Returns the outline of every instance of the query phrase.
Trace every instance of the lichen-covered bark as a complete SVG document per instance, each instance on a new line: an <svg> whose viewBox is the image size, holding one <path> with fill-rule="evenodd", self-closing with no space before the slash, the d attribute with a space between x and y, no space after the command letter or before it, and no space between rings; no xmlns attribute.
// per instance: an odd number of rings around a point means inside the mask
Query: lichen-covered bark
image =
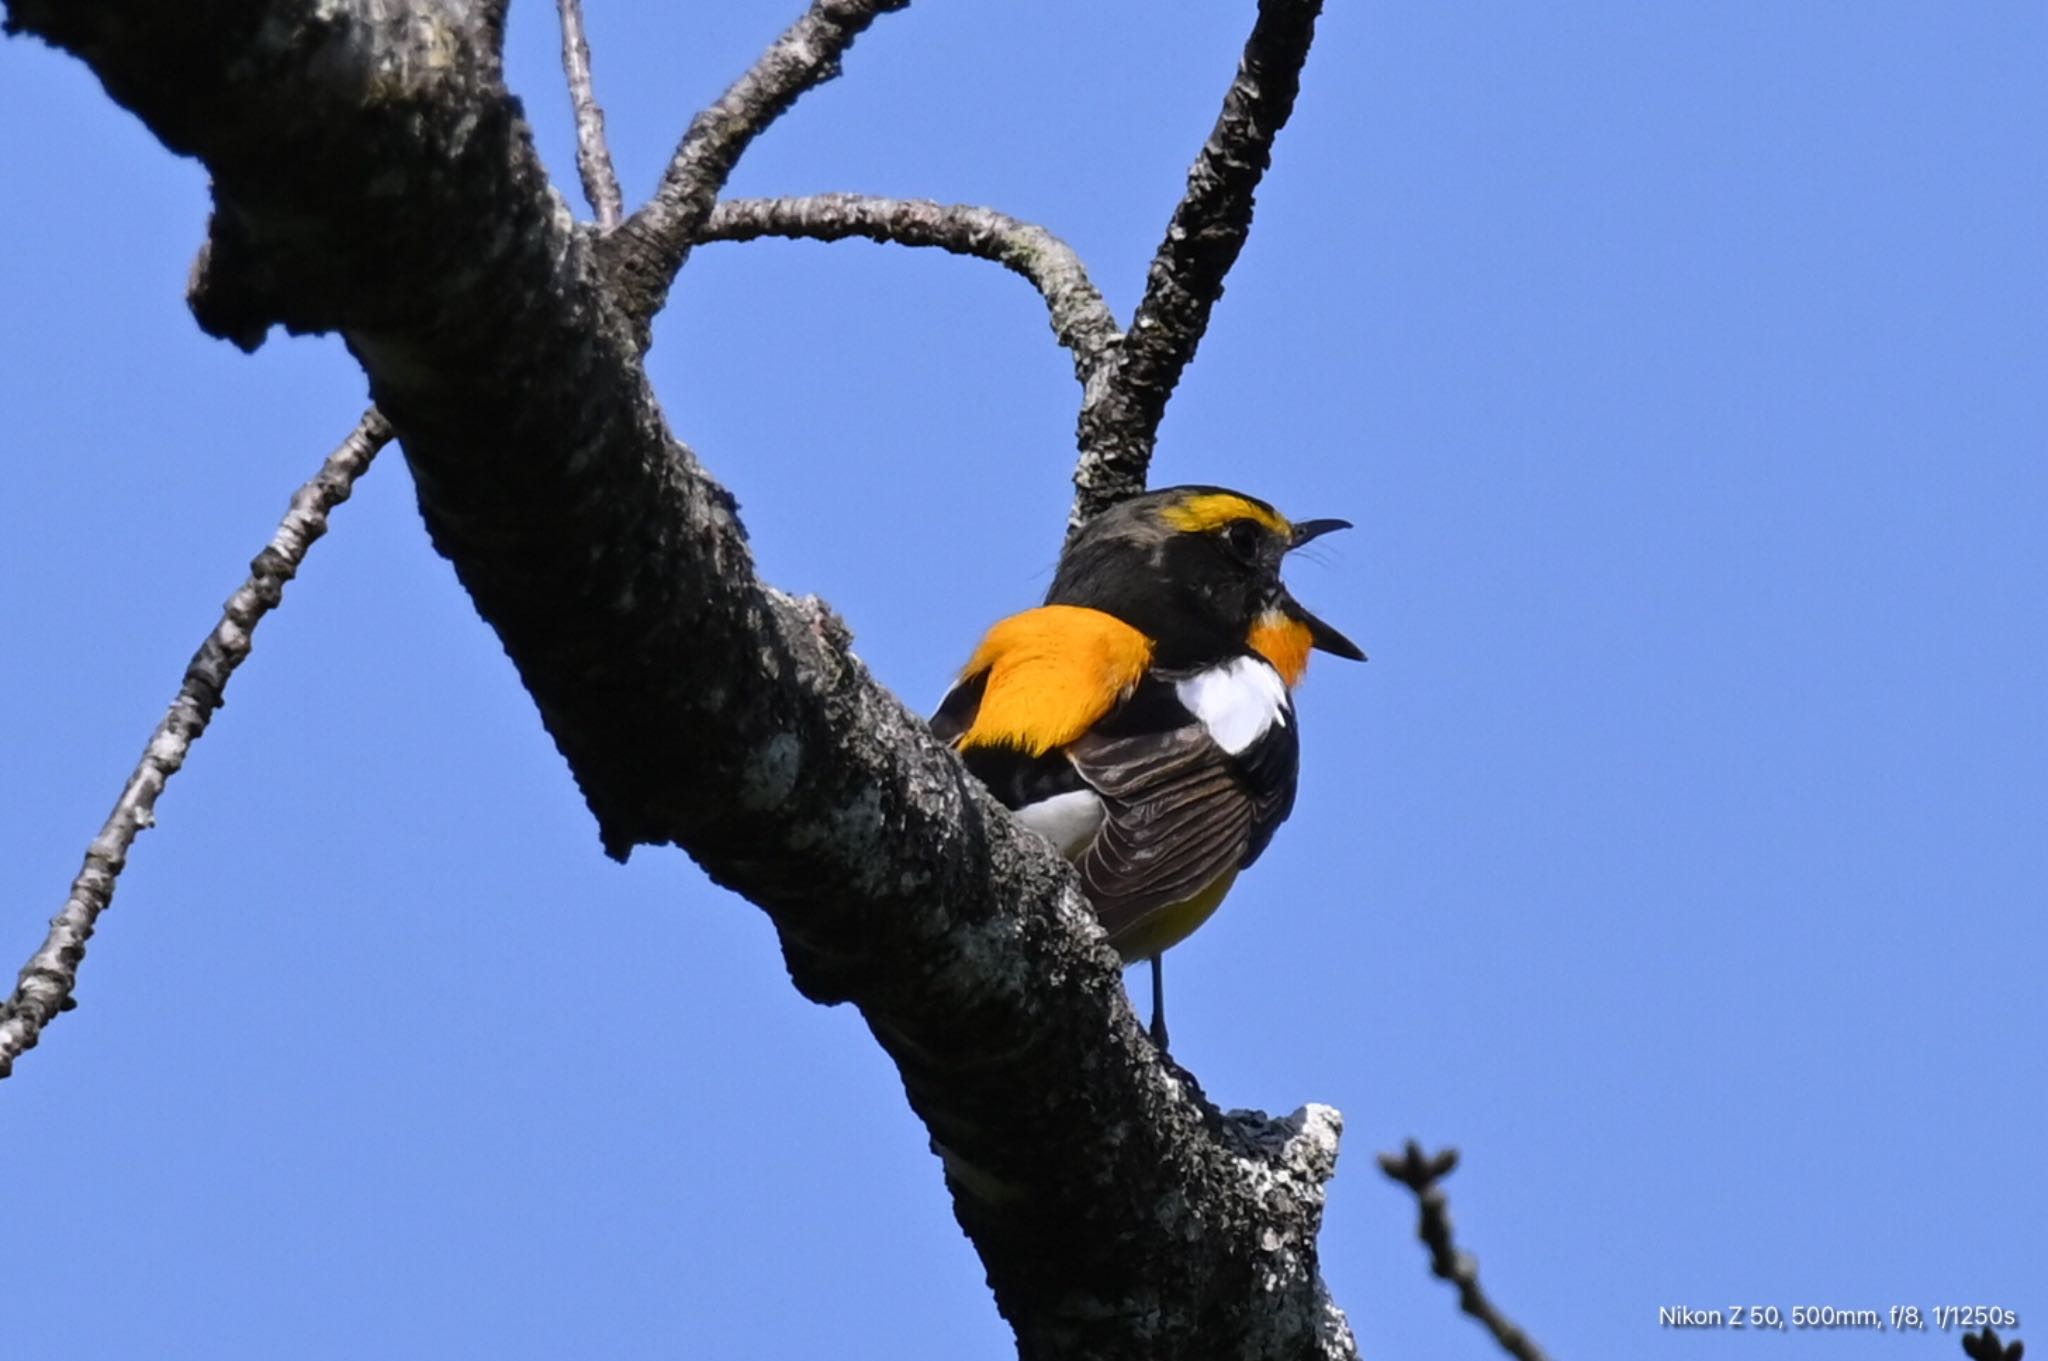
<svg viewBox="0 0 2048 1361"><path fill-rule="evenodd" d="M402 443L427 527L518 668L616 856L638 844L675 843L774 918L796 984L814 1000L854 1002L894 1061L943 1158L959 1214L1026 1357L1349 1357L1351 1338L1317 1277L1315 1241L1339 1132L1334 1112L1309 1106L1287 1120L1218 1112L1143 1037L1071 873L993 804L915 717L870 679L829 610L759 584L731 501L669 431L638 360L637 318L614 300L610 274L545 177L497 66L498 10L484 4L346 0L7 0L8 23L73 51L172 148L203 160L214 176L215 211L192 302L206 329L253 346L271 324L343 334Z"/></svg>

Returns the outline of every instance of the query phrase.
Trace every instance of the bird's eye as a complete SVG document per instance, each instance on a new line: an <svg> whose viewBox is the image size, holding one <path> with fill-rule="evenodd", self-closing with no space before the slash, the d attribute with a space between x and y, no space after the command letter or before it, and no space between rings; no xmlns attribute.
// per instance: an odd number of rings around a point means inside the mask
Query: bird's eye
<svg viewBox="0 0 2048 1361"><path fill-rule="evenodd" d="M1227 525L1223 532L1223 540L1232 555L1247 563L1256 561L1261 544L1261 537L1258 529L1250 520L1236 520Z"/></svg>

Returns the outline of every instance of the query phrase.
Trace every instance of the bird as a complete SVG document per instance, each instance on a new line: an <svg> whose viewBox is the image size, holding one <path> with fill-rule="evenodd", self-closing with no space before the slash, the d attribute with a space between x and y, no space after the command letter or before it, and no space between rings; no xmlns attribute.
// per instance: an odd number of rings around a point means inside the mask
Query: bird
<svg viewBox="0 0 2048 1361"><path fill-rule="evenodd" d="M1281 580L1285 555L1350 522L1334 518L1290 522L1264 500L1218 486L1186 485L1139 494L1100 512L1069 537L1043 604L1002 619L987 631L939 705L930 726L1004 806L1076 866L1083 892L1124 964L1151 961L1151 1038L1163 1053L1167 1047L1161 956L1212 916L1241 872L1257 860L1294 805L1301 742L1291 691L1303 679L1312 649L1363 662L1360 647L1302 606Z"/></svg>

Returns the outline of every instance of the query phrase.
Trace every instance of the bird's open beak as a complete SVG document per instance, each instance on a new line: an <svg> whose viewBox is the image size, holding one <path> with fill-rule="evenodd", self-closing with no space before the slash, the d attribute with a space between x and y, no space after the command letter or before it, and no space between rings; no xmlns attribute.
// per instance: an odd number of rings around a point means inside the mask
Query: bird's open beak
<svg viewBox="0 0 2048 1361"><path fill-rule="evenodd" d="M1334 628L1311 613L1283 588L1282 607L1289 615L1308 627L1312 647L1349 659L1363 661L1367 658L1358 646ZM1288 547L1290 552L1327 533L1352 527L1350 522L1340 519L1320 519L1294 523Z"/></svg>
<svg viewBox="0 0 2048 1361"><path fill-rule="evenodd" d="M1284 611L1308 628L1312 647L1349 659L1363 661L1367 658L1358 646L1331 626L1311 613L1289 594L1283 595L1281 605Z"/></svg>

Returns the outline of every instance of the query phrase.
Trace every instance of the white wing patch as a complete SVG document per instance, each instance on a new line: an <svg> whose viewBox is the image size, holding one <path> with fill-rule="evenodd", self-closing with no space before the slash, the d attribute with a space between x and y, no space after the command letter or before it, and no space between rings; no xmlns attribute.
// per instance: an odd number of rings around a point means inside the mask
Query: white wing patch
<svg viewBox="0 0 2048 1361"><path fill-rule="evenodd" d="M1202 722L1217 745L1231 755L1239 754L1261 738L1274 724L1286 725L1289 708L1286 685L1276 670L1262 658L1242 656L1177 682L1176 693L1182 705Z"/></svg>
<svg viewBox="0 0 2048 1361"><path fill-rule="evenodd" d="M1072 860L1088 847L1102 825L1105 811L1102 799L1090 788L1059 794L1015 810L1014 816L1025 825L1050 840L1063 857Z"/></svg>

